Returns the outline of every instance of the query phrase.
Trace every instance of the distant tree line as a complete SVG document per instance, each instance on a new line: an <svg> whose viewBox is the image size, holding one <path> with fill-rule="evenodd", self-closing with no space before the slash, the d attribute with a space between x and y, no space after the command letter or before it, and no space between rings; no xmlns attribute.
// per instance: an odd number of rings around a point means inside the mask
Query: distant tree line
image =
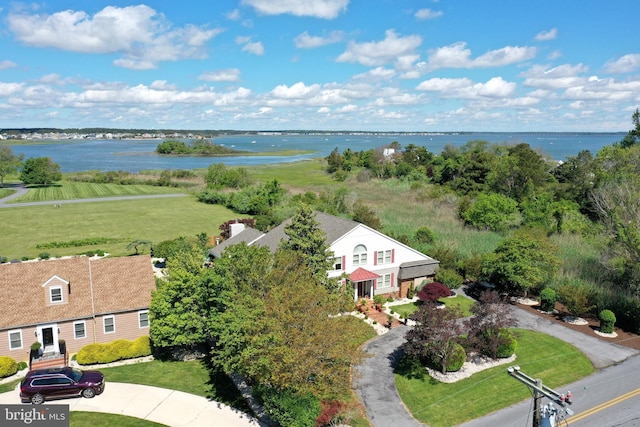
<svg viewBox="0 0 640 427"><path fill-rule="evenodd" d="M185 155L215 156L222 155L229 155L242 153L245 152L220 145L215 144L209 140L198 139L187 143L183 141L171 140L164 141L157 146L156 152L160 154Z"/></svg>

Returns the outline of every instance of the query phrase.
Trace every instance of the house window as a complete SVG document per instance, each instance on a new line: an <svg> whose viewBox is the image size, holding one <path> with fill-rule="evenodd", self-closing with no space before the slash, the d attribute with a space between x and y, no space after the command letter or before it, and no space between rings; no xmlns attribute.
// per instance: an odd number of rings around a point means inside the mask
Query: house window
<svg viewBox="0 0 640 427"><path fill-rule="evenodd" d="M343 270L343 266L342 257L335 257L333 260L333 270Z"/></svg>
<svg viewBox="0 0 640 427"><path fill-rule="evenodd" d="M148 328L149 326L149 315L148 310L146 310L138 312L139 322L139 328Z"/></svg>
<svg viewBox="0 0 640 427"><path fill-rule="evenodd" d="M366 265L367 263L367 250L366 246L362 245L358 245L354 248L353 255L353 265Z"/></svg>
<svg viewBox="0 0 640 427"><path fill-rule="evenodd" d="M392 250L387 250L383 251L378 251L377 254L377 263L378 265L383 264L388 264L393 262L392 254Z"/></svg>
<svg viewBox="0 0 640 427"><path fill-rule="evenodd" d="M387 273L389 274L384 274L380 277L377 279L376 288L384 288L391 287L391 279L392 273Z"/></svg>
<svg viewBox="0 0 640 427"><path fill-rule="evenodd" d="M51 287L50 290L50 302L53 303L58 303L63 301L62 288L60 287Z"/></svg>
<svg viewBox="0 0 640 427"><path fill-rule="evenodd" d="M81 339L86 337L86 329L85 322L83 321L76 321L78 322L74 322L74 338L77 339Z"/></svg>
<svg viewBox="0 0 640 427"><path fill-rule="evenodd" d="M115 317L113 316L104 316L103 321L104 333L107 334L111 333L115 333Z"/></svg>
<svg viewBox="0 0 640 427"><path fill-rule="evenodd" d="M22 334L21 330L12 330L8 332L9 342L9 349L12 350L22 349L23 347L22 338Z"/></svg>

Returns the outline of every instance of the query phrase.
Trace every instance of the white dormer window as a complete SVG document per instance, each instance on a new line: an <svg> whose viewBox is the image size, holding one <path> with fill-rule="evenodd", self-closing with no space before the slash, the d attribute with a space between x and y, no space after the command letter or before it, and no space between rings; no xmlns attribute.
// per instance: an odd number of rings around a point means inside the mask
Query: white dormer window
<svg viewBox="0 0 640 427"><path fill-rule="evenodd" d="M353 255L353 264L354 266L361 265L366 265L367 263L367 250L366 246L362 245L358 245L354 248Z"/></svg>
<svg viewBox="0 0 640 427"><path fill-rule="evenodd" d="M49 289L50 295L50 302L53 303L58 303L63 302L63 300L62 287L56 286L58 287L52 287Z"/></svg>

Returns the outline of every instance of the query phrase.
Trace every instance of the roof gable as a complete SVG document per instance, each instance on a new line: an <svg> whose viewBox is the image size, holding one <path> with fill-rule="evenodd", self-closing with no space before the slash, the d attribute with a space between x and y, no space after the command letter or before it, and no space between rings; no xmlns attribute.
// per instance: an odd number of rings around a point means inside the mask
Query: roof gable
<svg viewBox="0 0 640 427"><path fill-rule="evenodd" d="M117 258L90 259L86 256L34 262L0 264L0 329L89 317L94 314L111 313L148 308L151 297L151 291L155 289L155 280L150 256L146 255ZM47 305L42 291L43 283L51 285L55 283L66 283L72 292L64 305Z"/></svg>
<svg viewBox="0 0 640 427"><path fill-rule="evenodd" d="M70 281L65 280L60 277L56 275L54 275L40 286L45 287L46 287L50 285L69 285Z"/></svg>

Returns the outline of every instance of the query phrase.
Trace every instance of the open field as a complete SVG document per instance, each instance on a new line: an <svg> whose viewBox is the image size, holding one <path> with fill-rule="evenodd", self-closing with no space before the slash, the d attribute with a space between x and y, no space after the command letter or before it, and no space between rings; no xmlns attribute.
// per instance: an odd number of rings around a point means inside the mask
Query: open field
<svg viewBox="0 0 640 427"><path fill-rule="evenodd" d="M164 194L184 193L185 191L179 188L154 186L148 185L131 185L101 184L63 181L64 183L45 187L30 187L27 193L17 198L10 201L9 203L16 203L35 202L53 200L64 200L107 197L141 195Z"/></svg>
<svg viewBox="0 0 640 427"><path fill-rule="evenodd" d="M52 205L4 208L0 210L0 222L2 226L0 237L0 254L10 259L19 259L24 256L34 258L43 252L49 252L51 256L71 255L87 251L100 249L113 255L128 255L134 252L126 249L127 244L135 239L148 240L154 243L182 236L191 237L203 232L213 237L219 233L218 226L227 220L242 217L221 206L199 203L192 196L185 197L78 203L74 204L63 204L61 208L56 208ZM100 237L115 239L115 242L93 246L75 247L55 249L39 249L35 245Z"/></svg>
<svg viewBox="0 0 640 427"><path fill-rule="evenodd" d="M400 375L396 375L396 384L402 400L415 418L434 427L445 427L454 426L516 403L531 397L529 389L508 375L506 371L507 366L498 366L478 373L467 379L449 384L432 381L428 375L423 379L408 379ZM551 336L536 332L516 329L518 343L516 362L527 375L542 379L544 384L552 388L571 383L594 372L594 368L588 358L573 346Z"/></svg>

